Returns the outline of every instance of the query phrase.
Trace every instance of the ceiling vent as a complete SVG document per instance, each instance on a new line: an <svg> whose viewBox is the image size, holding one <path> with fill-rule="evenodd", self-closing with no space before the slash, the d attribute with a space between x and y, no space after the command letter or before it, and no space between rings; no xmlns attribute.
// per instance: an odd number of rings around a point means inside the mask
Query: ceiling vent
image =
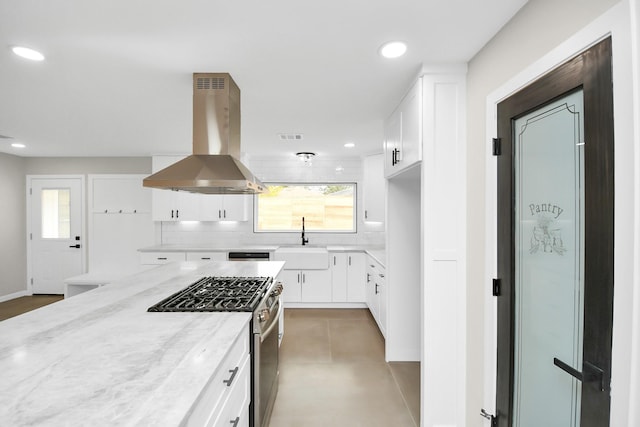
<svg viewBox="0 0 640 427"><path fill-rule="evenodd" d="M278 136L281 141L299 141L303 140L303 134L299 133L279 133Z"/></svg>

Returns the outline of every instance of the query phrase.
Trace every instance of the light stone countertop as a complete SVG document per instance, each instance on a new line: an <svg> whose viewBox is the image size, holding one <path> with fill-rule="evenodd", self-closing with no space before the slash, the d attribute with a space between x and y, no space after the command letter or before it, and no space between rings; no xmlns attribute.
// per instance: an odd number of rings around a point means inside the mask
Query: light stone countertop
<svg viewBox="0 0 640 427"><path fill-rule="evenodd" d="M147 313L147 308L204 276L278 276L284 262L183 262L163 265L114 282L105 286L4 321L0 322L0 370L2 377L0 388L0 426L168 426L179 425L241 332L245 332L251 313Z"/></svg>
<svg viewBox="0 0 640 427"><path fill-rule="evenodd" d="M164 244L141 248L140 247L139 252L205 252L209 251L214 252L241 251L274 251L283 246L288 248L298 246L290 244L284 245L264 244L266 245L240 245L236 247L230 246L195 246L176 244ZM384 247L368 245L336 245L328 244L326 245L317 245L326 247L329 252L355 252L360 251L368 253L384 266L386 264L385 251ZM310 248L316 245L309 245ZM302 248L305 246L298 245Z"/></svg>

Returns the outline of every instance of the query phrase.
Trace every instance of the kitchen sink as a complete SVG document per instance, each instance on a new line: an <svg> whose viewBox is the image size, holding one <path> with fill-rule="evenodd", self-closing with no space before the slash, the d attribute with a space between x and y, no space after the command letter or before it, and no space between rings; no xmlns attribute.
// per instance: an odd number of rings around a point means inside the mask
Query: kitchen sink
<svg viewBox="0 0 640 427"><path fill-rule="evenodd" d="M289 246L279 246L274 255L274 260L279 261L285 261L284 270L325 269L329 268L329 255L326 246L303 245L293 245Z"/></svg>

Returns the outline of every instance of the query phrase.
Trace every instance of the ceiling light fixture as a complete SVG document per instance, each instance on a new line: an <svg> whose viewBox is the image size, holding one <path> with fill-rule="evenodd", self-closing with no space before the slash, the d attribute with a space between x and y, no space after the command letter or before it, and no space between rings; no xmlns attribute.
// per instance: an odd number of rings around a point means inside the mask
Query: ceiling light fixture
<svg viewBox="0 0 640 427"><path fill-rule="evenodd" d="M380 55L386 58L392 59L397 58L405 54L407 50L407 46L406 43L399 41L392 41L386 43L380 47L379 51Z"/></svg>
<svg viewBox="0 0 640 427"><path fill-rule="evenodd" d="M26 147L26 145L21 143L12 143L11 145L12 147L21 149Z"/></svg>
<svg viewBox="0 0 640 427"><path fill-rule="evenodd" d="M28 48L20 46L15 46L11 48L14 54L23 58L35 61L43 61L45 58L43 54L35 50Z"/></svg>
<svg viewBox="0 0 640 427"><path fill-rule="evenodd" d="M347 148L351 148L355 147L355 143L351 142L348 142L344 144L344 147Z"/></svg>
<svg viewBox="0 0 640 427"><path fill-rule="evenodd" d="M305 163L309 164L315 156L316 154L312 152L299 152L295 155Z"/></svg>

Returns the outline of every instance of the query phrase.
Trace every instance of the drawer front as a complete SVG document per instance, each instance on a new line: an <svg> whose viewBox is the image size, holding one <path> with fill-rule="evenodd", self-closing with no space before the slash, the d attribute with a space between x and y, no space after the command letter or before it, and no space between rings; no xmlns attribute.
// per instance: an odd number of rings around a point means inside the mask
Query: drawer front
<svg viewBox="0 0 640 427"><path fill-rule="evenodd" d="M187 426L203 426L220 415L222 407L231 394L236 384L243 381L242 374L245 365L250 365L249 360L249 331L247 326L220 365L218 370L208 384L196 403L186 423Z"/></svg>
<svg viewBox="0 0 640 427"><path fill-rule="evenodd" d="M186 261L227 261L227 252L188 252L186 255Z"/></svg>
<svg viewBox="0 0 640 427"><path fill-rule="evenodd" d="M238 427L249 427L250 384L250 362L248 356L239 372L237 381L229 392L228 397L221 407L219 412L212 415L207 425L209 427L227 427L231 426Z"/></svg>
<svg viewBox="0 0 640 427"><path fill-rule="evenodd" d="M141 264L145 265L158 264L165 264L171 262L182 261L186 261L185 252L144 252L140 254L140 260Z"/></svg>

